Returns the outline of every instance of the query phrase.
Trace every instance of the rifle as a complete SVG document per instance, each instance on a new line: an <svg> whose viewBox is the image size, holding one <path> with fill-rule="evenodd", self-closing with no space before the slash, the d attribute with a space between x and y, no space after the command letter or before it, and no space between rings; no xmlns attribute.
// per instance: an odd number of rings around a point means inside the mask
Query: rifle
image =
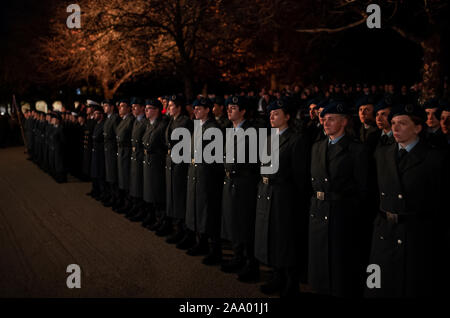
<svg viewBox="0 0 450 318"><path fill-rule="evenodd" d="M13 103L12 101L14 108L15 108L18 119L19 124L24 145L28 153L28 149L26 139L24 134L24 130L22 125L21 116L21 111L20 113L16 103L15 95L13 93Z"/></svg>

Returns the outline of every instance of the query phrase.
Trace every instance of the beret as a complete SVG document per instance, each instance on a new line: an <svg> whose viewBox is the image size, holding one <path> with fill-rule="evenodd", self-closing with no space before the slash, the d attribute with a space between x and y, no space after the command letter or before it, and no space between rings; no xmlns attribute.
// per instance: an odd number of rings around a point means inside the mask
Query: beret
<svg viewBox="0 0 450 318"><path fill-rule="evenodd" d="M130 103L131 105L136 104L143 105L144 101L143 102L142 98L137 97L133 97L130 99Z"/></svg>
<svg viewBox="0 0 450 318"><path fill-rule="evenodd" d="M331 101L324 109L319 116L323 117L327 114L338 114L345 115L350 114L350 109L346 102L342 101Z"/></svg>
<svg viewBox="0 0 450 318"><path fill-rule="evenodd" d="M372 97L367 95L365 95L361 97L356 101L356 107L358 108L363 105L374 104L374 101Z"/></svg>
<svg viewBox="0 0 450 318"><path fill-rule="evenodd" d="M439 106L439 102L437 98L433 98L426 100L423 106L424 109L438 108Z"/></svg>
<svg viewBox="0 0 450 318"><path fill-rule="evenodd" d="M246 97L242 96L231 95L225 102L225 106L234 105L238 105L241 110L246 109L247 109L247 101Z"/></svg>
<svg viewBox="0 0 450 318"><path fill-rule="evenodd" d="M102 106L105 104L114 105L113 100L111 99L106 99L104 100L103 100L101 104L102 104Z"/></svg>
<svg viewBox="0 0 450 318"><path fill-rule="evenodd" d="M203 98L197 99L195 100L192 105L193 107L200 106L204 107L211 108L214 106L212 102L209 98L205 98L201 97Z"/></svg>
<svg viewBox="0 0 450 318"><path fill-rule="evenodd" d="M375 106L374 108L374 112L375 114L379 111L387 108L392 107L392 100L390 96L386 96L379 101L378 102Z"/></svg>
<svg viewBox="0 0 450 318"><path fill-rule="evenodd" d="M396 116L403 115L414 116L419 118L425 121L427 117L425 111L420 107L416 104L398 104L393 107L389 116L389 120L391 120Z"/></svg>
<svg viewBox="0 0 450 318"><path fill-rule="evenodd" d="M163 108L163 106L161 102L156 98L154 99L146 99L144 103L146 106L149 105L159 108L161 111Z"/></svg>

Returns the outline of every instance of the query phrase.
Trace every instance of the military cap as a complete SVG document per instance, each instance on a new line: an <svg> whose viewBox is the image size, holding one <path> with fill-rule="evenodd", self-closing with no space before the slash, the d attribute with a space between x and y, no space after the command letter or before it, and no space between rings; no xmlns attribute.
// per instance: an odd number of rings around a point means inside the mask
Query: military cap
<svg viewBox="0 0 450 318"><path fill-rule="evenodd" d="M235 95L231 95L225 102L225 106L228 107L228 105L235 105L239 106L239 109L242 110L247 108L247 101L246 97L242 96Z"/></svg>
<svg viewBox="0 0 450 318"><path fill-rule="evenodd" d="M290 111L293 105L293 99L286 96L279 99L272 101L269 105L267 109L268 114L269 113L273 110L282 109L288 112Z"/></svg>
<svg viewBox="0 0 450 318"><path fill-rule="evenodd" d="M346 115L350 114L350 109L348 105L343 101L331 101L324 109L320 114L321 117L323 117L327 114L335 114Z"/></svg>
<svg viewBox="0 0 450 318"><path fill-rule="evenodd" d="M306 103L306 107L309 108L310 106L310 105L314 104L316 105L315 109L318 106L319 102L319 100L315 98L311 98L313 99L309 99Z"/></svg>
<svg viewBox="0 0 450 318"><path fill-rule="evenodd" d="M149 105L156 107L161 110L163 109L163 105L162 104L159 100L155 98L156 99L147 99L145 100L145 104L146 106Z"/></svg>
<svg viewBox="0 0 450 318"><path fill-rule="evenodd" d="M442 110L443 111L450 111L450 104L448 100L446 99L441 99L438 104L439 106Z"/></svg>
<svg viewBox="0 0 450 318"><path fill-rule="evenodd" d="M205 98L203 97L198 99L197 99L193 102L192 106L194 107L198 106L202 106L206 108L213 108L213 104L212 102L209 98Z"/></svg>
<svg viewBox="0 0 450 318"><path fill-rule="evenodd" d="M71 112L71 115L75 117L78 117L79 116L77 112Z"/></svg>
<svg viewBox="0 0 450 318"><path fill-rule="evenodd" d="M316 107L315 108L315 109L324 108L330 103L330 100L327 98L323 98L325 99L320 100Z"/></svg>
<svg viewBox="0 0 450 318"><path fill-rule="evenodd" d="M88 107L99 105L98 102L95 101L90 99L87 99L86 104L87 108Z"/></svg>
<svg viewBox="0 0 450 318"><path fill-rule="evenodd" d="M112 99L104 99L101 104L102 104L102 106L106 104L112 105L113 106L114 104Z"/></svg>
<svg viewBox="0 0 450 318"><path fill-rule="evenodd" d="M393 107L389 116L389 121L391 121L395 116L404 115L412 116L417 117L425 121L427 116L424 110L416 104L398 104Z"/></svg>
<svg viewBox="0 0 450 318"><path fill-rule="evenodd" d="M439 102L437 98L431 98L426 101L425 102L423 106L424 109L438 108L439 106Z"/></svg>
<svg viewBox="0 0 450 318"><path fill-rule="evenodd" d="M174 103L178 105L182 105L185 104L186 101L184 97L180 94L175 94L169 97L169 101L173 101Z"/></svg>
<svg viewBox="0 0 450 318"><path fill-rule="evenodd" d="M120 103L126 103L127 105L131 105L129 100L125 98L123 98L118 101L118 105L120 105Z"/></svg>
<svg viewBox="0 0 450 318"><path fill-rule="evenodd" d="M61 114L58 112L53 112L52 114L51 112L51 117L54 118L55 118L61 121L62 119Z"/></svg>
<svg viewBox="0 0 450 318"><path fill-rule="evenodd" d="M373 105L374 103L373 98L370 96L365 95L361 97L356 101L356 107L359 108L361 106L370 104Z"/></svg>
<svg viewBox="0 0 450 318"><path fill-rule="evenodd" d="M219 96L216 96L214 100L214 104L223 105L224 105L224 101L223 97Z"/></svg>
<svg viewBox="0 0 450 318"><path fill-rule="evenodd" d="M131 105L136 104L142 105L144 104L144 100L143 102L142 98L137 97L133 97L130 99L130 103Z"/></svg>
<svg viewBox="0 0 450 318"><path fill-rule="evenodd" d="M103 113L104 113L104 111L102 107L98 105L97 105L93 107L93 111L95 112L97 111Z"/></svg>
<svg viewBox="0 0 450 318"><path fill-rule="evenodd" d="M378 111L391 107L392 107L392 100L390 96L387 96L383 98L375 105L374 110L375 115Z"/></svg>

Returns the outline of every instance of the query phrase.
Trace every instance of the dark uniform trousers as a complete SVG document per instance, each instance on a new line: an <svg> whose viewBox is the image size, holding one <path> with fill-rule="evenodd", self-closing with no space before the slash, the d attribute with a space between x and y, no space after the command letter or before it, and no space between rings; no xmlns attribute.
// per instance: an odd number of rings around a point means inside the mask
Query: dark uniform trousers
<svg viewBox="0 0 450 318"><path fill-rule="evenodd" d="M426 142L421 140L409 153L405 151L398 151L398 143L378 148L375 155L377 165L378 183L380 198L379 214L374 223L370 263L379 265L381 272L381 288L366 289L366 296L371 297L433 297L443 295L443 291L448 289L448 263L446 254L449 249L449 242L445 235L449 230L449 224L448 205L445 204L449 193L448 183L450 179L448 165L448 153L431 147Z"/></svg>
<svg viewBox="0 0 450 318"><path fill-rule="evenodd" d="M326 139L313 144L311 162L311 178L313 190L313 195L311 201L309 223L309 250L308 281L311 287L318 293L341 297L354 297L362 294L365 269L365 264L363 251L369 249L364 233L371 230L365 228L366 222L364 222L367 209L363 204L366 200L369 186L368 176L369 170L369 152L365 146L354 141L349 136L344 136L334 145L327 146L330 140Z"/></svg>

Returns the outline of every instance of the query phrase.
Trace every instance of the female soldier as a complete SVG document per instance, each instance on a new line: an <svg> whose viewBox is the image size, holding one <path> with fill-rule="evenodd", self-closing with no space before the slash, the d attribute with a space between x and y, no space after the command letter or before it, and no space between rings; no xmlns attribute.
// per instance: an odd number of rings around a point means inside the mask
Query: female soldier
<svg viewBox="0 0 450 318"><path fill-rule="evenodd" d="M443 254L450 249L444 233L448 233L449 225L444 203L448 194L448 182L449 178L448 163L444 153L426 144L426 140L419 137L425 123L426 116L423 110L416 105L407 104L394 107L391 114L392 131L396 142L391 145L378 148L375 154L377 169L380 198L379 214L374 224L370 264L378 264L381 274L380 285L366 291L369 297L415 297L428 295L438 292L437 283L445 288L446 271Z"/></svg>
<svg viewBox="0 0 450 318"><path fill-rule="evenodd" d="M309 195L309 155L307 138L297 134L290 126L291 115L288 110L289 99L273 101L269 106L271 128L276 128L279 139L279 147L273 151L278 151L279 159L279 170L273 174L262 175L258 188L255 229L255 257L261 262L274 268L274 275L269 282L261 286L261 292L268 294L281 291L281 296L296 296L299 291L300 276L306 262L306 244L307 207Z"/></svg>

